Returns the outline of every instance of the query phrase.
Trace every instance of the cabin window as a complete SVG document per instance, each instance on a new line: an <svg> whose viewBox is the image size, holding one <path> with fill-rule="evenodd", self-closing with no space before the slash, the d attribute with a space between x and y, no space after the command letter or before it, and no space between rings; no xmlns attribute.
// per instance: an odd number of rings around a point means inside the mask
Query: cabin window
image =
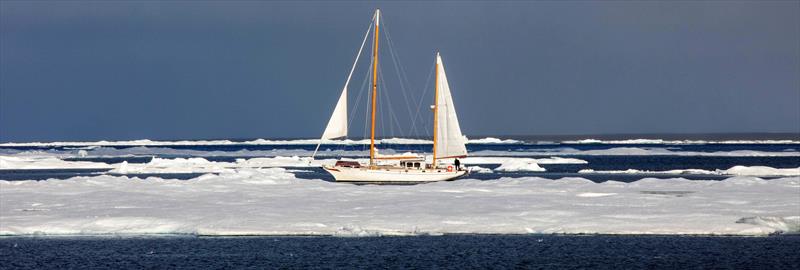
<svg viewBox="0 0 800 270"><path fill-rule="evenodd" d="M416 168L420 168L420 163L414 163L414 167Z"/></svg>

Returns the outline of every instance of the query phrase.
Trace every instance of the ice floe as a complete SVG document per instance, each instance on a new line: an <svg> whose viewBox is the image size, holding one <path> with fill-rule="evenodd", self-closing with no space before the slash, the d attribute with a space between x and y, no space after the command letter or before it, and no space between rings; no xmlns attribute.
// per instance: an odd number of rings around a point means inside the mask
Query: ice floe
<svg viewBox="0 0 800 270"><path fill-rule="evenodd" d="M534 160L518 159L511 159L513 160L508 160L503 163L498 167L493 170L497 171L512 172L520 171L541 172L545 171L545 169L539 166Z"/></svg>
<svg viewBox="0 0 800 270"><path fill-rule="evenodd" d="M477 166L468 166L467 168L470 173L492 173L493 171L493 170L488 168Z"/></svg>
<svg viewBox="0 0 800 270"><path fill-rule="evenodd" d="M165 147L152 147L138 146L136 147L121 148L105 147L98 147L92 150L70 150L66 151L54 149L44 150L32 150L0 149L0 155L5 156L28 157L42 157L46 156L63 158L74 157L121 157L144 156L181 157L265 157L288 156L303 156L310 157L313 151L302 149L281 149L259 150L249 150L245 149L232 151L180 149ZM322 148L316 156L321 157L358 156L368 155L368 151L358 150L334 150ZM381 149L381 153L388 154L392 154L396 152L391 149Z"/></svg>
<svg viewBox="0 0 800 270"><path fill-rule="evenodd" d="M796 176L800 175L800 167L796 168L774 168L766 166L735 166L723 171L723 174L734 175L764 176Z"/></svg>
<svg viewBox="0 0 800 270"><path fill-rule="evenodd" d="M502 139L491 137L485 137L487 138L477 139L470 139L468 140L468 144L519 144L524 142L516 140L510 139Z"/></svg>
<svg viewBox="0 0 800 270"><path fill-rule="evenodd" d="M800 144L800 140L675 140L653 139L637 139L615 140L584 139L583 139L581 140L569 140L560 142L563 144L671 144L678 145L701 144Z"/></svg>
<svg viewBox="0 0 800 270"><path fill-rule="evenodd" d="M0 148L0 155L11 156L42 156L65 157L113 157L136 156L201 157L263 157L286 156L311 156L314 150L283 148L260 150L243 149L232 151L184 149L178 148L146 146L136 146L123 148L107 147L95 147L91 149L71 150L64 150L54 149L40 150ZM547 148L533 148L521 150L486 150L470 151L470 157L498 157L544 156L615 155L619 156L624 155L704 156L742 157L753 156L767 157L790 156L800 156L800 151L789 149L785 151L766 151L744 150L705 152L677 150L660 147L617 147L606 149L582 150L569 147L549 147ZM368 156L368 150L346 150L333 147L323 146L317 154L317 157ZM390 155L407 151L398 151L390 148L379 148L381 154Z"/></svg>
<svg viewBox="0 0 800 270"><path fill-rule="evenodd" d="M139 164L125 162L111 165L115 168L109 172L120 174L155 173L213 173L226 172L238 168L296 167L319 167L323 165L333 165L337 159L312 159L308 157L300 157L296 156L288 157L278 156L274 157L252 158L247 159L241 158L237 159L233 162L214 162L201 158L176 158L172 159L162 158L153 158L151 162ZM462 159L464 165L495 164L501 165L495 170L508 172L515 171L546 171L538 164L583 164L587 162L579 159L553 157L536 159L532 158L504 157L470 157ZM473 172L480 173L490 173L494 170L477 166L472 166ZM368 158L350 158L349 160L366 163ZM394 164L400 162L397 160L380 161L383 164ZM449 165L453 160L442 160ZM408 156L408 153L398 155ZM426 158L430 162L430 155Z"/></svg>
<svg viewBox="0 0 800 270"><path fill-rule="evenodd" d="M5 156L0 156L0 170L36 170L69 169L109 169L112 167L105 163L90 162L82 161L66 161L53 157L43 156L45 157L27 157Z"/></svg>
<svg viewBox="0 0 800 270"><path fill-rule="evenodd" d="M160 158L154 158L148 163L130 163L125 162L117 164L113 164L114 169L110 170L109 173L124 174L140 174L144 173L153 174L176 173L217 173L230 172L240 168L258 168L281 167L318 167L335 163L335 160L329 159L314 160L308 157L296 157L298 156L287 157L279 156L277 157L254 158L248 159L240 158L233 162L217 162L209 161L203 158L176 158L172 159Z"/></svg>
<svg viewBox="0 0 800 270"><path fill-rule="evenodd" d="M606 149L582 150L569 147L556 147L558 148L538 149L527 149L523 151L507 151L485 150L470 152L470 155L479 156L527 156L550 155L590 155L594 156L601 155L619 156L626 155L661 155L684 156L712 156L735 157L762 156L764 157L785 156L800 156L800 151L789 151L773 152L767 151L745 150L705 152L676 150L659 147L648 147L644 148L638 147L617 147Z"/></svg>
<svg viewBox="0 0 800 270"><path fill-rule="evenodd" d="M473 157L472 156L461 159L462 162L466 164L503 164L512 160L519 161L524 161L529 163L548 164L585 164L589 162L580 159L572 158L552 157L544 158L531 158L509 157L483 157L477 156Z"/></svg>
<svg viewBox="0 0 800 270"><path fill-rule="evenodd" d="M153 157L148 163L131 163L125 162L113 164L108 164L96 162L72 161L64 161L55 156L48 156L40 151L33 151L34 153L24 152L11 156L0 156L0 169L30 169L37 168L60 169L81 169L85 168L104 169L112 169L108 172L117 174L168 173L217 173L239 168L288 167L317 167L334 164L336 159L323 157L316 159L298 156L274 156L243 158L238 158L233 162L215 162L207 160L202 154L198 157L184 158L177 157L173 158ZM464 165L476 165L495 164L500 165L500 171L544 171L538 164L586 164L586 161L573 158L552 157L542 158L508 157L468 157L460 160ZM426 159L429 163L431 156L422 156L412 153L398 153L396 154L381 154L381 156L413 156ZM351 158L347 159L367 163L367 158ZM124 152L135 156L147 156L140 152ZM387 160L382 163L397 163L397 160ZM453 163L452 158L442 162ZM476 171L486 172L486 170L476 169ZM194 150L175 150L184 152ZM123 154L115 151L114 154ZM395 151L384 151L391 153Z"/></svg>
<svg viewBox="0 0 800 270"><path fill-rule="evenodd" d="M69 147L75 149L88 149L99 146L183 146L224 145L315 145L321 141L317 139L259 139L243 141L221 140L188 140L166 141L142 139L138 140L111 141L57 142L14 142L0 143L0 147ZM504 139L492 137L487 137L476 139L467 139L467 144L521 144L525 143L538 144L654 144L681 145L704 144L800 144L800 140L680 140L646 139L605 140L595 139L567 140L559 142L545 141L526 142L512 139ZM375 142L379 144L432 144L432 140L426 139L404 138L383 138ZM346 139L344 140L323 140L322 144L333 145L360 145L369 144L370 140L366 139L356 140Z"/></svg>
<svg viewBox="0 0 800 270"><path fill-rule="evenodd" d="M0 143L0 147L69 147L73 149L91 149L91 147L106 146L200 146L223 145L315 145L321 141L318 139L300 139L280 140L258 139L247 141L215 140L194 140L162 141L144 139L140 140L114 141L78 142L28 142L16 143L12 142L4 143ZM386 138L375 141L379 144L432 144L431 140L424 139L402 138ZM467 144L518 144L523 142L516 140L488 137L479 139L467 139ZM354 140L347 139L343 140L322 140L322 144L331 145L361 145L370 144L370 139Z"/></svg>
<svg viewBox="0 0 800 270"><path fill-rule="evenodd" d="M712 170L692 169L685 169L661 171L652 171L632 169L624 170L612 170L596 171L592 169L583 169L578 172L581 173L619 174L690 174L701 175L705 174L714 175L728 175L751 176L762 176L766 177L775 176L800 176L800 167L796 168L775 168L764 166L736 166L723 170L719 169L711 171Z"/></svg>
<svg viewBox="0 0 800 270"><path fill-rule="evenodd" d="M241 168L217 174L209 174L185 181L150 177L145 179L106 175L42 181L0 181L0 235L56 235L71 234L94 235L123 234L268 235L317 235L362 236L461 233L501 233L506 234L547 233L763 235L778 232L797 232L800 227L800 177L766 180L754 177L735 177L720 181L701 181L681 179L644 179L630 183L611 181L597 183L581 178L546 179L531 177L482 181L469 179L409 186L356 185L298 179L284 168L245 169Z"/></svg>

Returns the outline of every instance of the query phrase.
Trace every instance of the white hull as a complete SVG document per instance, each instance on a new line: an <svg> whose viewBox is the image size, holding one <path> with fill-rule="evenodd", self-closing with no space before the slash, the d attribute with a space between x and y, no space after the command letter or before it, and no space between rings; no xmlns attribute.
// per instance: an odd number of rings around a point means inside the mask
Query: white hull
<svg viewBox="0 0 800 270"><path fill-rule="evenodd" d="M337 182L406 182L410 183L419 182L430 182L452 180L466 174L466 171L452 171L448 172L446 169L426 170L419 170L413 169L407 170L399 168L385 169L387 168L370 169L363 167L359 168L332 166L324 166L323 168L333 176Z"/></svg>

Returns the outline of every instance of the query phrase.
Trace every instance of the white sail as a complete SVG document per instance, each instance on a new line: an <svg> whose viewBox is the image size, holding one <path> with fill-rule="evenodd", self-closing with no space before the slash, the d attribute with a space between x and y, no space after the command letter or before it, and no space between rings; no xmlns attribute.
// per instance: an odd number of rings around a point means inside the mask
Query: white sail
<svg viewBox="0 0 800 270"><path fill-rule="evenodd" d="M321 138L322 140L346 137L348 132L347 107L347 98L348 86L365 44L370 32L371 28L368 28L365 34L360 47L356 55L356 57L349 73L341 94L336 106L330 118ZM374 20L377 21L377 11Z"/></svg>
<svg viewBox="0 0 800 270"><path fill-rule="evenodd" d="M329 139L334 139L344 137L346 137L348 133L347 116L347 85L342 91L342 92L335 108L329 120L325 130L321 138L322 140Z"/></svg>
<svg viewBox="0 0 800 270"><path fill-rule="evenodd" d="M312 155L312 159L314 158L320 146L324 140L336 139L337 138L346 137L348 133L347 106L347 101L348 95L347 95L349 83L359 59L371 29L371 27L367 29L361 44L342 91L332 114L318 144L317 145L313 154ZM377 12L376 17L372 20L377 20Z"/></svg>
<svg viewBox="0 0 800 270"><path fill-rule="evenodd" d="M436 143L435 150L437 159L442 158L461 157L467 155L464 136L462 135L451 94L447 78L440 55L437 52L437 60L438 71L437 81L438 93L436 98L437 102L436 107Z"/></svg>

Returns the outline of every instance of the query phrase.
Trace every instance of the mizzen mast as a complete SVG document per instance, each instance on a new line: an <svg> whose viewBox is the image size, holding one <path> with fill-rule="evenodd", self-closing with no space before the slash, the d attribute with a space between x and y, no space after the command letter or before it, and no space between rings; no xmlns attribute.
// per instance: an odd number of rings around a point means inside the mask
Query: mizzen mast
<svg viewBox="0 0 800 270"><path fill-rule="evenodd" d="M372 107L371 116L371 129L370 152L370 166L374 166L375 152L375 134L376 106L377 84L377 76L378 56L379 34L379 30L380 10L378 9L376 10L375 19L374 44L373 49L373 70L371 107Z"/></svg>
<svg viewBox="0 0 800 270"><path fill-rule="evenodd" d="M438 69L439 71L439 54L438 49L436 54L435 73L435 77L434 84L435 88L434 97L434 105L432 106L433 114L433 153L431 166L432 165L435 169L436 165L436 158L437 150L436 152L437 144L437 138L438 120L437 122L438 116L437 114L438 110L438 106L439 74Z"/></svg>

